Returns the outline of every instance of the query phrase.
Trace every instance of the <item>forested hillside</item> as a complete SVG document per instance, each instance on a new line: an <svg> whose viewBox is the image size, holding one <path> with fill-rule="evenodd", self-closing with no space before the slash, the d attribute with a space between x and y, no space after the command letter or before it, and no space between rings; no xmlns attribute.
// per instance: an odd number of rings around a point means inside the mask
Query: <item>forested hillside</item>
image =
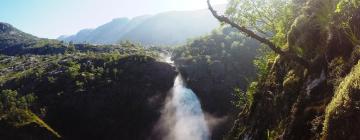
<svg viewBox="0 0 360 140"><path fill-rule="evenodd" d="M151 135L153 126L159 118L161 109L168 92L172 86L176 73L175 68L166 63L160 62L159 52L155 49L150 50L128 42L117 45L99 46L84 44L65 44L57 41L55 47L51 40L38 38L24 33L7 24L1 24L3 30L0 38L2 39L0 62L0 139L17 139L22 140L35 139L39 140L58 139L145 139ZM63 48L62 52L56 49Z"/></svg>

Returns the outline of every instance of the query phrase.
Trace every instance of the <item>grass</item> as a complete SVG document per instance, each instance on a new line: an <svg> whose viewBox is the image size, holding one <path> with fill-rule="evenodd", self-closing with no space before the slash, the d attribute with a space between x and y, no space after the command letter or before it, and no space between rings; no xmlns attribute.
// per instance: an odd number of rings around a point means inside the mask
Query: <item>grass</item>
<svg viewBox="0 0 360 140"><path fill-rule="evenodd" d="M17 109L10 113L14 116L11 118L13 118L17 119L12 121L14 121L13 124L16 127L22 127L32 123L34 123L41 127L45 128L47 130L52 134L58 138L61 138L61 135L58 133L48 125L41 119L35 114L32 111L28 110L21 109Z"/></svg>
<svg viewBox="0 0 360 140"><path fill-rule="evenodd" d="M48 125L41 119L36 115L30 111L28 111L28 112L31 117L33 121L33 122L46 129L50 132L55 136L58 138L61 138L61 135L58 133Z"/></svg>

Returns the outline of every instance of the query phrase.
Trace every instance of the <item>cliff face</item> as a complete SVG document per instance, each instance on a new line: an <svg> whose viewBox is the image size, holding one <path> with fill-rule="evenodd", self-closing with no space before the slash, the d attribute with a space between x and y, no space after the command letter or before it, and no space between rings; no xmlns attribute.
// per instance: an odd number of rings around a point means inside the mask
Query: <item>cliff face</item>
<svg viewBox="0 0 360 140"><path fill-rule="evenodd" d="M217 118L226 119L212 130L212 139L222 139L223 135L230 129L234 121L235 114L237 114L236 101L238 100L235 92L245 91L249 81L256 76L255 68L253 65L253 61L257 55L258 43L248 39L241 35L235 30L229 27L225 27L222 29L214 32L210 35L195 40L189 44L175 50L172 58L179 71L184 78L187 84L197 95L205 112Z"/></svg>
<svg viewBox="0 0 360 140"><path fill-rule="evenodd" d="M64 139L74 140L83 139L105 139L109 140L114 139L144 139L148 138L152 130L152 128L160 117L160 112L168 92L171 88L176 74L175 68L166 63L159 62L150 57L138 55L132 55L116 59L109 60L106 55L99 57L86 57L74 55L75 56L61 56L60 58L48 57L38 58L38 60L46 59L52 61L38 69L34 66L34 70L23 76L6 81L0 86L0 92L4 92L10 90L16 91L20 95L32 94L36 97L35 101L28 109L40 118L58 134ZM24 125L16 126L11 123L11 119L0 119L0 139L57 139L53 134L35 123L31 123Z"/></svg>
<svg viewBox="0 0 360 140"><path fill-rule="evenodd" d="M254 91L250 92L252 100L238 116L235 124L227 137L229 139L284 139L288 140L293 139L359 139L360 135L355 131L359 130L360 122L360 114L359 110L360 92L359 80L360 54L360 14L359 1L333 0L309 0L305 1L296 1L298 7L306 7L298 10L296 19L292 26L291 30L288 34L288 40L289 50L296 52L304 58L313 63L312 69L308 70L297 64L284 59L280 57L268 68L269 72L261 77L257 82Z"/></svg>

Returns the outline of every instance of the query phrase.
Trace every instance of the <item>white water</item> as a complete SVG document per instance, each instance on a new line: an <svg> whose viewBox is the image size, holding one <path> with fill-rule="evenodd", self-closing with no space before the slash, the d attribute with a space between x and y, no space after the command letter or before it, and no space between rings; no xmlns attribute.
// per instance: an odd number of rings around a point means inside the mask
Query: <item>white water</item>
<svg viewBox="0 0 360 140"><path fill-rule="evenodd" d="M173 86L169 94L165 105L162 111L161 117L159 121L156 125L154 131L154 132L158 136L154 139L171 140L210 140L210 132L209 127L205 119L205 116L202 110L200 102L198 98L194 92L190 89L186 87L184 83L181 75L179 74L176 78ZM170 65L174 65L169 55L164 53L165 54L161 54L163 62L169 63Z"/></svg>
<svg viewBox="0 0 360 140"><path fill-rule="evenodd" d="M181 75L178 75L175 80L174 85L171 91L171 94L166 104L162 113L162 116L158 125L163 132L162 139L167 140L209 140L210 135L208 126L205 120L205 117L203 112L199 101L197 97L192 90L185 87L182 79Z"/></svg>
<svg viewBox="0 0 360 140"><path fill-rule="evenodd" d="M197 97L192 90L185 87L184 86L181 76L179 75L176 79L174 84L173 91L172 103L175 107L176 111L175 112L176 122L174 128L175 138L177 140L208 140L209 138L209 129L208 129L200 103Z"/></svg>

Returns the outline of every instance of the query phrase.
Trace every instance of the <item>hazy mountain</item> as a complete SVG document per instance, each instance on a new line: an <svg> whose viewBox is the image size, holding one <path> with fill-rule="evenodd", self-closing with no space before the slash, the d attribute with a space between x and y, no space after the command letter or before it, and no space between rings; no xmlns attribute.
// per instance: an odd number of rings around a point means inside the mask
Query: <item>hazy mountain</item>
<svg viewBox="0 0 360 140"><path fill-rule="evenodd" d="M148 45L171 45L178 44L186 42L187 39L197 37L208 33L215 28L219 26L219 22L215 19L207 9L191 11L177 11L161 13L153 16L144 16L136 17L132 19L125 18L121 18L115 19L110 22L100 26L95 29L87 29L79 31L76 35L68 36L62 36L57 39L71 42L78 43L82 43L84 42L98 44L111 44L119 42L123 40L129 40L142 43ZM223 5L218 7L224 7Z"/></svg>
<svg viewBox="0 0 360 140"><path fill-rule="evenodd" d="M0 22L0 54L11 55L33 54L54 54L61 53L65 52L66 48L61 42L57 40L45 39L36 37L30 34L25 33L21 31L9 24Z"/></svg>

